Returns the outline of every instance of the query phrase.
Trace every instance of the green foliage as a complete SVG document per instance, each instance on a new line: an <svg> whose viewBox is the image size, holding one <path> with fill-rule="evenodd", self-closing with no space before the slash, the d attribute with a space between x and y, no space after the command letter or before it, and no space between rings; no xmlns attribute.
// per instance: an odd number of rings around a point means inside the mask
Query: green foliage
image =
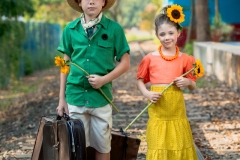
<svg viewBox="0 0 240 160"><path fill-rule="evenodd" d="M17 80L24 75L30 74L34 71L39 69L43 69L48 67L53 66L53 55L48 49L50 45L54 46L59 41L56 41L56 37L48 36L56 32L55 30L50 30L53 32L47 34L41 33L35 31L28 35L28 31L32 29L34 30L34 27L26 29L26 25L24 22L17 20L21 17L31 17L35 12L39 5L43 4L56 3L61 1L59 0L0 0L0 43L0 53L1 57L0 62L1 69L0 76L0 90L13 82ZM29 50L27 51L23 49L23 45L26 40L30 35L34 35L36 39L40 39L44 42L49 43L43 45L38 43L36 46L40 45L39 50L35 51ZM47 50L51 53L46 54ZM47 59L43 61L43 54L45 59ZM43 36L46 39L42 39Z"/></svg>
<svg viewBox="0 0 240 160"><path fill-rule="evenodd" d="M36 20L42 21L50 23L57 23L61 25L63 27L69 22L75 19L80 16L81 13L78 12L74 10L68 5L66 1L62 1L58 0L59 1L54 1L46 3L42 3L39 7L33 18Z"/></svg>
<svg viewBox="0 0 240 160"><path fill-rule="evenodd" d="M206 84L206 80L200 79L198 79L196 83L197 88L201 88L205 86L203 85Z"/></svg>
<svg viewBox="0 0 240 160"><path fill-rule="evenodd" d="M31 0L1 0L0 7L0 17L4 16L10 18L20 16L24 16L24 14L28 14L32 15L34 14L33 1Z"/></svg>
<svg viewBox="0 0 240 160"><path fill-rule="evenodd" d="M0 41L1 41L0 46L0 55L3 61L0 61L0 65L4 68L3 73L0 77L0 88L4 85L8 83L13 80L17 80L21 76L25 75L30 74L34 71L44 69L53 66L53 62L54 56L53 52L56 51L56 47L59 41L59 33L55 30L60 30L58 25L49 24L43 23L26 23L15 21L10 21L6 20L1 23L6 27L6 28L4 33L1 34ZM42 59L44 55L44 60Z"/></svg>
<svg viewBox="0 0 240 160"><path fill-rule="evenodd" d="M151 0L151 1L154 5L158 7L157 13L159 13L163 6L162 5L162 0Z"/></svg>
<svg viewBox="0 0 240 160"><path fill-rule="evenodd" d="M21 58L23 65L23 69L24 67L23 73L24 75L28 75L32 73L33 73L34 69L34 63L31 58L29 54L26 52L24 52L22 56L22 60Z"/></svg>
<svg viewBox="0 0 240 160"><path fill-rule="evenodd" d="M144 11L140 14L141 18L141 20L138 24L140 28L140 29L149 31L150 33L154 28L154 20L157 13L159 13L162 7L162 0L153 0L145 6Z"/></svg>
<svg viewBox="0 0 240 160"><path fill-rule="evenodd" d="M152 40L152 36L148 35L150 36L142 35L144 36L139 35L141 36L134 34L127 34L126 37L128 42L135 41L148 40Z"/></svg>
<svg viewBox="0 0 240 160"><path fill-rule="evenodd" d="M140 15L143 11L145 7L150 1L151 0L146 0L139 2L139 0L130 0L132 1L126 0L122 0L121 6L120 6L122 13L122 14L123 19L121 25L125 28L129 28L133 27L137 25L141 19Z"/></svg>
<svg viewBox="0 0 240 160"><path fill-rule="evenodd" d="M46 22L54 23L58 23L63 27L69 22L75 19L80 16L81 13L78 12L74 10L68 5L66 1L60 0L41 0L39 4L40 5L37 10L33 18L36 20L40 20ZM123 27L124 28L128 28L137 27L138 24L141 19L141 18L140 14L144 12L144 10L145 6L152 0L145 0L140 2L139 4L139 0L121 0L118 6L114 6L118 4L117 3L108 11L104 13L110 18L119 22ZM119 15L114 15L114 14L118 14Z"/></svg>
<svg viewBox="0 0 240 160"><path fill-rule="evenodd" d="M185 50L183 51L189 55L193 55L194 49L194 41L192 41L186 44L185 45L183 50Z"/></svg>
<svg viewBox="0 0 240 160"><path fill-rule="evenodd" d="M25 36L24 28L24 24L22 22L18 22L5 20L6 21L1 22L2 25L0 25L1 27L4 26L5 28L5 32L1 32L0 41L1 41L0 46L0 55L1 59L0 63L1 67L0 82L0 88L2 88L5 84L9 83L10 80L19 78L18 77L19 65L19 59L21 55L22 42ZM22 39L18 38L22 36Z"/></svg>
<svg viewBox="0 0 240 160"><path fill-rule="evenodd" d="M230 25L222 21L221 15L220 14L218 15L213 18L213 22L210 27L211 31L211 34L213 41L226 41L230 40L230 37L233 30L233 26Z"/></svg>
<svg viewBox="0 0 240 160"><path fill-rule="evenodd" d="M139 16L141 16L141 20L139 24L140 29L149 31L150 33L154 28L154 21L157 9L158 9L157 6L156 6L153 4L149 3L145 8L143 13Z"/></svg>
<svg viewBox="0 0 240 160"><path fill-rule="evenodd" d="M46 4L44 5L55 4L59 4L65 1L63 0L40 0L40 5Z"/></svg>

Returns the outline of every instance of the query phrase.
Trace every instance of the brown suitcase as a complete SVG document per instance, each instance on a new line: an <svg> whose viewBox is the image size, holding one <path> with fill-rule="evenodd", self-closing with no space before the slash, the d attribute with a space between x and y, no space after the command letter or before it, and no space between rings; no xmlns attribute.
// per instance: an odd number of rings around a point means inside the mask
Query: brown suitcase
<svg viewBox="0 0 240 160"><path fill-rule="evenodd" d="M114 131L113 129L111 133L112 137L111 144L110 159L113 160L136 160L137 158L139 148L141 140L135 136L131 136L126 134L121 128L119 131ZM95 160L95 156L94 149L90 147L88 147L87 150L87 160Z"/></svg>
<svg viewBox="0 0 240 160"><path fill-rule="evenodd" d="M34 147L32 154L31 160L56 160L54 159L61 160L85 160L86 158L86 151L85 136L84 127L82 121L75 119L71 119L67 116L63 117L58 116L56 119L52 118L44 117L42 117L40 122L36 139Z"/></svg>
<svg viewBox="0 0 240 160"><path fill-rule="evenodd" d="M31 158L31 160L43 160L42 148L43 134L42 135L43 131L43 127L47 121L52 120L51 118L43 117L42 116L40 121L38 130L37 135L34 146Z"/></svg>

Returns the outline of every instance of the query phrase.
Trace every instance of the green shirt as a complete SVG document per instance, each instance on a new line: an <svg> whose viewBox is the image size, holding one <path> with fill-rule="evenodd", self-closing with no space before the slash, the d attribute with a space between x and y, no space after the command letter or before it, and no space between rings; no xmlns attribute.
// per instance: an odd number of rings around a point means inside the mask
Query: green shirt
<svg viewBox="0 0 240 160"><path fill-rule="evenodd" d="M78 65L90 74L95 74L101 76L105 75L112 71L115 67L115 58L118 62L125 53L129 53L130 50L123 30L121 26L116 22L109 19L103 15L101 21L97 25L97 29L91 39L88 39L87 35L82 27L80 18L78 18L67 25L64 29L63 33L58 50L59 51L67 55L71 58L72 62ZM71 64L70 71L67 78L66 89L65 94L67 103L77 106L82 106L95 108L104 106L109 103L106 99L98 89L94 89L89 83L85 73L75 66ZM111 101L113 99L112 92L112 82L110 82L100 88Z"/></svg>

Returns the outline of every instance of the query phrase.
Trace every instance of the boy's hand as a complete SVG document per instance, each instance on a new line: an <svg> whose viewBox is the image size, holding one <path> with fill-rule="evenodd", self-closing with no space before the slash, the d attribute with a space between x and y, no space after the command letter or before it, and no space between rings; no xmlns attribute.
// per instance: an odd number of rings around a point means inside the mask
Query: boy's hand
<svg viewBox="0 0 240 160"><path fill-rule="evenodd" d="M69 114L68 106L65 100L60 100L59 103L58 108L57 106L56 110L59 116L63 116L64 111L68 116Z"/></svg>
<svg viewBox="0 0 240 160"><path fill-rule="evenodd" d="M101 88L104 84L103 77L96 75L89 75L91 76L87 76L88 80L92 87L96 89Z"/></svg>
<svg viewBox="0 0 240 160"><path fill-rule="evenodd" d="M160 98L162 94L158 92L154 92L148 91L145 93L144 92L144 96L153 103L156 103Z"/></svg>

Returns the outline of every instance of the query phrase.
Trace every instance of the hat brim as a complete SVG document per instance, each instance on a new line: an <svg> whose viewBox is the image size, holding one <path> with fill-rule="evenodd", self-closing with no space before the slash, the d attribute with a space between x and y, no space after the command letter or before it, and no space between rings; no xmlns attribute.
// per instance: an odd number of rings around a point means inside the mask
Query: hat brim
<svg viewBox="0 0 240 160"><path fill-rule="evenodd" d="M67 0L68 4L75 10L79 12L83 13L83 10L82 9L79 5L75 0ZM107 2L107 4L103 7L102 11L105 11L112 7L116 0L106 0Z"/></svg>

